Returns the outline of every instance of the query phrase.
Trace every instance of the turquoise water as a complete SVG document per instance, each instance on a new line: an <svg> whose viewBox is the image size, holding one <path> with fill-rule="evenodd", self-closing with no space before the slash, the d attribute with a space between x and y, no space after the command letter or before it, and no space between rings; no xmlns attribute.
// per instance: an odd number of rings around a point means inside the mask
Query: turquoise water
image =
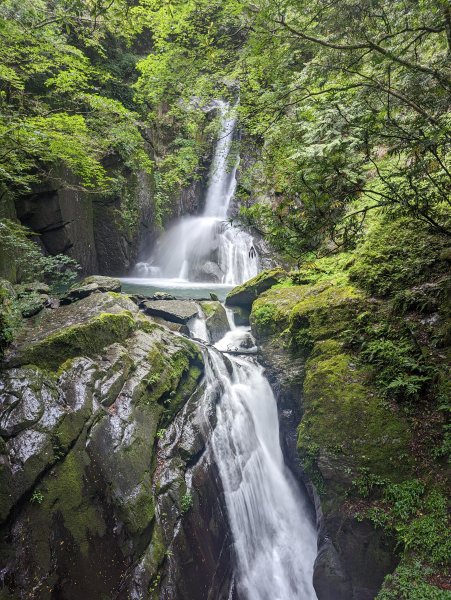
<svg viewBox="0 0 451 600"><path fill-rule="evenodd" d="M139 278L121 278L123 292L131 294L138 294L146 296L151 296L157 292L167 292L180 299L210 299L210 292L216 294L220 301L224 301L227 294L235 286L222 284L190 282L185 280L165 279L151 278L153 279Z"/></svg>

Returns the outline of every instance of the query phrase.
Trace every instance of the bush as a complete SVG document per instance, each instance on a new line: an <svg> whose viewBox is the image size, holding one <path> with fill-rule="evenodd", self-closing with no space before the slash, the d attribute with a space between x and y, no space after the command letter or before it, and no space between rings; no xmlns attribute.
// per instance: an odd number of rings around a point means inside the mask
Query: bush
<svg viewBox="0 0 451 600"><path fill-rule="evenodd" d="M0 223L0 242L4 253L14 261L20 282L44 281L49 284L52 292L56 294L64 292L76 279L79 266L73 259L65 255L46 256L42 254L37 244L30 239L32 232L14 221L3 219Z"/></svg>

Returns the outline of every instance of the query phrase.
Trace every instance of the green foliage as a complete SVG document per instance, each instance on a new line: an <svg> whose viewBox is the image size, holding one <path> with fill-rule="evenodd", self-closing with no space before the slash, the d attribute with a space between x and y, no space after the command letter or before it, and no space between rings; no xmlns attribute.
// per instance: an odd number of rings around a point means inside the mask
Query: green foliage
<svg viewBox="0 0 451 600"><path fill-rule="evenodd" d="M385 393L399 399L417 397L427 382L431 380L431 375L428 373L429 369L423 363L421 356L412 343L404 339L391 340L385 338L375 339L363 343L360 355L361 359L377 368L376 381Z"/></svg>
<svg viewBox="0 0 451 600"><path fill-rule="evenodd" d="M109 97L115 76L108 72L109 63L110 33L115 30L116 40L123 38L132 25L124 21L127 6L123 0L114 0L107 4L95 2L66 1L52 2L45 0L31 1L5 0L0 7L0 138L3 150L0 159L0 186L16 193L28 192L32 184L43 179L65 179L60 167L66 167L76 175L81 188L109 191L116 183L114 178L107 175L103 162L111 154L119 155L126 166L133 168L140 167L150 171L152 166L141 134L138 114L123 105L118 99ZM123 34L118 34L117 26L120 22Z"/></svg>
<svg viewBox="0 0 451 600"><path fill-rule="evenodd" d="M35 490L34 491L30 499L30 502L33 503L38 504L42 504L43 500L44 500L44 496L42 492Z"/></svg>
<svg viewBox="0 0 451 600"><path fill-rule="evenodd" d="M181 511L184 515L186 513L192 508L193 504L193 499L191 494L187 492L187 493L182 496L181 501Z"/></svg>
<svg viewBox="0 0 451 600"><path fill-rule="evenodd" d="M258 306L252 313L254 321L259 327L266 328L271 328L272 325L274 325L274 317L277 310L276 306L273 304L262 304Z"/></svg>
<svg viewBox="0 0 451 600"><path fill-rule="evenodd" d="M0 280L0 359L2 358L5 350L12 342L16 333L20 326L21 318L20 310L16 302L14 293L11 288L10 284L4 280Z"/></svg>
<svg viewBox="0 0 451 600"><path fill-rule="evenodd" d="M439 259L441 252L447 247L448 239L440 235L431 235L427 228L403 218L395 221L381 219L370 231L365 241L357 251L355 263L349 268L350 278L369 293L384 296L396 293L426 281L430 281L433 277L446 273L448 266L445 261ZM402 300L398 295L397 303Z"/></svg>
<svg viewBox="0 0 451 600"><path fill-rule="evenodd" d="M390 483L366 471L355 483L358 494L366 498L381 498L382 506L375 505L366 510L361 517L369 518L376 526L391 529L395 534L399 544L406 554L418 556L428 563L438 568L445 567L449 559L451 551L451 543L449 539L444 533L448 529L449 521L446 498L438 488L428 488L424 482L417 479L406 480L400 483Z"/></svg>
<svg viewBox="0 0 451 600"><path fill-rule="evenodd" d="M30 239L31 233L28 229L12 221L4 219L0 221L0 238L3 251L15 263L19 281L23 282L44 281L50 285L52 292L57 294L65 291L76 279L79 267L76 261L65 255L46 256L42 254L38 246Z"/></svg>
<svg viewBox="0 0 451 600"><path fill-rule="evenodd" d="M425 578L432 573L431 569L417 561L404 562L397 568L394 574L386 577L383 588L375 600L448 600L450 596L449 591L441 590L426 583Z"/></svg>

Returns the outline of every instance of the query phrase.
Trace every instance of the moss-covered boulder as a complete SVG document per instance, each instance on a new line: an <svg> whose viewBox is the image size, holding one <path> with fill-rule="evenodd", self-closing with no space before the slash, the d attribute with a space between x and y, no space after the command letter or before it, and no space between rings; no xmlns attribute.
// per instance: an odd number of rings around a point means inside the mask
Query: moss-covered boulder
<svg viewBox="0 0 451 600"><path fill-rule="evenodd" d="M239 306L250 309L254 300L261 294L281 281L288 278L288 273L282 269L276 267L275 269L263 271L260 274L241 285L236 287L227 294L226 301L226 306Z"/></svg>
<svg viewBox="0 0 451 600"><path fill-rule="evenodd" d="M101 276L89 276L73 286L71 288L68 292L61 300L61 304L69 304L86 297L94 293L105 292L121 292L121 283L119 279L111 277Z"/></svg>
<svg viewBox="0 0 451 600"><path fill-rule="evenodd" d="M0 536L9 543L0 543L0 554L8 589L13 596L21 597L33 589L40 589L39 598L50 598L57 593L69 598L92 598L111 597L123 586L129 596L134 588L135 566L143 554L156 558L141 565L138 575L149 583L157 576L171 539L161 540L156 533L154 476L156 467L161 477L166 473L163 461L157 464L155 449L162 432L183 414L186 402L194 397L203 373L203 357L194 343L159 326L143 315L132 301L121 294L100 292L54 310L48 310L28 324L7 356L0 382ZM188 462L203 449L194 436L190 447L189 438L184 441L183 459L177 463L183 474ZM168 494L176 493L169 484ZM170 450L177 453L177 443Z"/></svg>
<svg viewBox="0 0 451 600"><path fill-rule="evenodd" d="M411 472L412 462L409 458L410 434L405 417L384 401L374 384L372 368L361 364L345 344L346 336L360 314L374 309L374 302L347 281L346 277L332 278L304 285L276 286L260 295L253 303L251 318L253 331L261 345L262 358L282 395L298 397L303 415L298 431L298 451L304 469L319 495L321 520L320 537L320 551L315 570L315 585L322 598L336 598L342 600L359 595L364 588L369 597L375 596L386 574L396 566L396 558L383 533L377 531L367 522L358 522L346 508L346 501L355 481L368 472L375 478L401 479Z"/></svg>
<svg viewBox="0 0 451 600"><path fill-rule="evenodd" d="M226 312L222 304L218 301L204 301L200 303L206 318L206 325L211 341L215 343L222 339L229 329L229 324Z"/></svg>

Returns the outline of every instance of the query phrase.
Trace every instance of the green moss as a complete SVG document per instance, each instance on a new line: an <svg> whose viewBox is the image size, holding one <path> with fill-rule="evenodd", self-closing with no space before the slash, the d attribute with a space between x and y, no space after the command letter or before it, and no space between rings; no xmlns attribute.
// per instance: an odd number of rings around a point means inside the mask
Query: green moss
<svg viewBox="0 0 451 600"><path fill-rule="evenodd" d="M451 592L436 587L429 584L425 579L434 572L420 561L412 559L402 561L393 574L387 576L384 582L382 589L377 596L376 600L449 600L451 597Z"/></svg>
<svg viewBox="0 0 451 600"><path fill-rule="evenodd" d="M198 347L190 341L178 338L177 342L178 346L175 351L159 343L149 352L147 359L152 366L152 371L142 382L144 387L139 402L149 405L156 404L163 407L164 418L160 425L165 426L173 417L194 391L203 373L203 360L202 355Z"/></svg>
<svg viewBox="0 0 451 600"><path fill-rule="evenodd" d="M298 444L301 454L312 456L312 449L321 448L323 452L338 460L332 460L337 468L356 470L361 467L368 467L372 472L388 477L401 477L409 468L409 462L406 454L409 440L409 436L405 422L396 414L382 404L369 383L371 373L361 367L356 366L354 359L343 352L338 342L332 340L316 343L314 352L306 364L306 375L304 385L304 407L305 413L299 429ZM337 478L343 477L344 473L337 473Z"/></svg>
<svg viewBox="0 0 451 600"><path fill-rule="evenodd" d="M116 342L125 340L137 328L137 324L129 310L115 314L109 313L102 313L83 324L70 326L56 333L49 336L26 349L21 360L25 364L35 364L41 367L51 369L57 369L69 359L79 356L94 356L106 347Z"/></svg>
<svg viewBox="0 0 451 600"><path fill-rule="evenodd" d="M74 448L59 465L51 477L47 477L39 489L43 496L43 502L35 508L34 526L40 550L44 554L48 552L48 545L47 540L41 538L42 532L48 531L49 525L40 524L41 519L51 519L54 514L60 514L64 524L83 554L87 555L89 548L89 535L105 535L106 527L102 517L89 497L85 496L84 485L85 471L90 462L80 443Z"/></svg>
<svg viewBox="0 0 451 600"><path fill-rule="evenodd" d="M204 301L202 302L201 303L202 309L204 313L207 318L215 314L218 309L218 303L220 307L220 303L214 301L210 302L208 301Z"/></svg>
<svg viewBox="0 0 451 600"><path fill-rule="evenodd" d="M275 268L275 269L263 271L253 278L241 285L236 287L230 291L226 298L226 305L241 305L250 307L252 303L260 294L281 282L283 280L288 279L288 274L283 269Z"/></svg>
<svg viewBox="0 0 451 600"><path fill-rule="evenodd" d="M444 252L449 245L449 241L443 237L431 234L427 227L418 222L413 223L407 219L400 219L396 221L381 219L379 223L371 229L366 240L355 254L355 263L350 269L350 278L369 293L383 296L397 292L405 288L420 284L448 271L449 266Z"/></svg>
<svg viewBox="0 0 451 600"><path fill-rule="evenodd" d="M293 341L300 329L309 328L309 338L321 339L348 328L350 321L361 308L363 297L362 293L354 287L341 281L338 285L334 279L322 281L313 285L303 285L283 287L276 286L261 295L253 304L250 320L255 332L258 337L264 337L277 332L285 332ZM329 315L334 311L333 320Z"/></svg>

